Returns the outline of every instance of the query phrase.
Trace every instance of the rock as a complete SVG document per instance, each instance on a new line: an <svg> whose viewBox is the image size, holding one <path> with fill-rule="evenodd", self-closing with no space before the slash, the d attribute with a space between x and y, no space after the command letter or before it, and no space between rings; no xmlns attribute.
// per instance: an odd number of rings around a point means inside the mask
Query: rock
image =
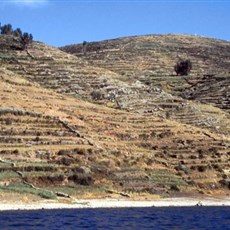
<svg viewBox="0 0 230 230"><path fill-rule="evenodd" d="M77 184L83 185L86 186L92 185L94 183L94 179L90 176L80 175L75 174L73 175L68 177L68 180L70 180Z"/></svg>
<svg viewBox="0 0 230 230"><path fill-rule="evenodd" d="M70 198L70 195L65 193L60 192L56 192L55 194L60 197Z"/></svg>
<svg viewBox="0 0 230 230"><path fill-rule="evenodd" d="M203 204L200 200L195 206L203 206Z"/></svg>

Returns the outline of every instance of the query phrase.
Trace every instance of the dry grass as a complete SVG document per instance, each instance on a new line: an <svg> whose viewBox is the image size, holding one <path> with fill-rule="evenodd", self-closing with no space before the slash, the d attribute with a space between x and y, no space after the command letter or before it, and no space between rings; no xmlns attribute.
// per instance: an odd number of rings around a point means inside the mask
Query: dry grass
<svg viewBox="0 0 230 230"><path fill-rule="evenodd" d="M199 156L200 148L209 155L203 159L205 165L211 160L220 167L230 168L228 164L222 164L229 161L229 135L226 135L224 142L222 136L206 129L183 124L173 120L167 120L162 118L118 110L94 104L41 87L32 81L24 80L17 71L10 71L1 66L0 93L0 109L10 108L31 112L26 114L15 114L9 113L0 115L0 137L8 137L0 142L0 159L11 161L12 165L0 162L0 167L4 170L1 174L4 180L10 182L13 177L12 169L25 172L26 177L39 184L40 177L49 176L64 175L66 180L53 182L51 190L55 187L75 196L94 197L107 196L103 188L110 188L120 191L132 191L135 197L145 193L153 187L153 182L158 185L165 195L171 192L170 185L176 185L184 188L188 183L194 181L187 190L193 189L197 191L197 185L201 180L195 178L203 172L180 170L197 164L191 156ZM45 58L55 64L55 68L66 59L68 65L77 63L83 67L77 71L82 74L91 74L96 77L90 80L93 81L104 72L109 75L109 81L115 79L117 75L109 71L97 68L83 68L85 64L80 58L74 58L70 55L64 54L54 48L49 48L49 52L45 52L46 46L35 43L31 53L36 56L35 60L25 60L25 67L30 73L25 74L29 80L37 71L34 66L30 68L28 62L41 61ZM193 103L201 115L205 113L213 114L221 120L226 128L229 122L222 111L207 105L203 106ZM202 181L203 184L213 181L217 185L223 176L217 167L211 169L210 177L216 180ZM115 172L126 173L122 180L117 180L114 176ZM19 59L28 58L27 53L17 53ZM83 185L87 178L93 181L93 185ZM55 168L56 172L44 172L47 167ZM69 176L76 176L75 181L68 181ZM162 103L169 106L175 102L170 103L166 100ZM163 173L156 173L156 170L162 170ZM9 68L10 64L5 62L5 66ZM47 68L52 72L59 70ZM32 167L31 171L22 169ZM68 126L62 124L60 120L65 122ZM35 166L42 170L34 170ZM79 176L79 168L83 174ZM12 188L8 190L20 191ZM49 79L54 79L49 74ZM25 192L25 188L19 190ZM131 185L135 181L135 186ZM54 183L63 183L58 185Z"/></svg>

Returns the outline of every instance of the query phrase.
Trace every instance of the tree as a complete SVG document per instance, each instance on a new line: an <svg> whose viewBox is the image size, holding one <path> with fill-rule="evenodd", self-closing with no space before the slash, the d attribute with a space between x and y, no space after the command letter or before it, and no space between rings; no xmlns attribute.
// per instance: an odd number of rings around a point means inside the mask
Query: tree
<svg viewBox="0 0 230 230"><path fill-rule="evenodd" d="M20 28L16 28L18 29L14 30L13 35L14 33L14 36L21 38L22 36L22 32Z"/></svg>
<svg viewBox="0 0 230 230"><path fill-rule="evenodd" d="M87 51L86 49L87 47L87 42L85 41L83 41L82 46L82 51L85 56Z"/></svg>
<svg viewBox="0 0 230 230"><path fill-rule="evenodd" d="M23 50L27 49L28 46L31 42L32 44L33 38L32 34L24 33L23 34L21 37L20 44L21 42L22 48Z"/></svg>
<svg viewBox="0 0 230 230"><path fill-rule="evenodd" d="M186 60L179 60L175 66L174 69L177 74L177 75L184 76L188 75L190 72L192 68L192 64L190 60L188 59Z"/></svg>
<svg viewBox="0 0 230 230"><path fill-rule="evenodd" d="M34 35L30 34L29 35L30 42L34 41L33 40L33 36Z"/></svg>
<svg viewBox="0 0 230 230"><path fill-rule="evenodd" d="M14 31L11 24L8 24L1 26L1 22L0 24L0 30L1 34L8 35L13 35L15 37L19 38L19 39L21 46L20 48L13 45L10 47L14 48L16 47L18 49L23 50L27 49L28 45L33 42L33 38L32 34L26 33L22 33L22 30L19 28L18 28L15 30Z"/></svg>
<svg viewBox="0 0 230 230"><path fill-rule="evenodd" d="M11 24L7 24L3 26L1 26L1 34L4 34L9 35L13 34L12 24L11 26Z"/></svg>

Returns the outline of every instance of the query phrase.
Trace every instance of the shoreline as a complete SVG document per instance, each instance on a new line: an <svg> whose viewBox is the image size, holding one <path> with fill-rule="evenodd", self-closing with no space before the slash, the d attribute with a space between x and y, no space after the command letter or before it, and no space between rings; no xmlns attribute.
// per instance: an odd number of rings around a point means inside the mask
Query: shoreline
<svg viewBox="0 0 230 230"><path fill-rule="evenodd" d="M32 210L41 210L46 209L44 210L57 209L68 209L103 208L136 208L141 207L145 208L150 207L181 207L204 206L230 206L230 198L225 198L221 199L215 198L188 198L185 197L181 198L168 198L156 200L148 201L137 201L125 199L94 199L76 200L71 203L52 202L48 202L41 201L43 202L25 203L0 203L0 211Z"/></svg>

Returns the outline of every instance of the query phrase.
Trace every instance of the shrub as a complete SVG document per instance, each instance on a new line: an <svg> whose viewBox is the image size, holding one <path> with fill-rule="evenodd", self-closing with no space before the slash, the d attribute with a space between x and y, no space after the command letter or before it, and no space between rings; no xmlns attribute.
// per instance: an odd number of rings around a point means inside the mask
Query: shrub
<svg viewBox="0 0 230 230"><path fill-rule="evenodd" d="M188 59L186 60L179 60L175 66L174 69L177 74L177 75L184 76L189 74L192 68L192 64L190 60Z"/></svg>
<svg viewBox="0 0 230 230"><path fill-rule="evenodd" d="M95 90L90 93L90 94L93 100L96 101L104 99L104 95L101 91L97 90Z"/></svg>
<svg viewBox="0 0 230 230"><path fill-rule="evenodd" d="M7 117L9 118L6 118L5 123L7 125L11 125L12 123L12 122L11 118Z"/></svg>
<svg viewBox="0 0 230 230"><path fill-rule="evenodd" d="M207 168L207 166L205 165L199 165L201 166L197 166L199 167L197 168L199 172L205 172Z"/></svg>

